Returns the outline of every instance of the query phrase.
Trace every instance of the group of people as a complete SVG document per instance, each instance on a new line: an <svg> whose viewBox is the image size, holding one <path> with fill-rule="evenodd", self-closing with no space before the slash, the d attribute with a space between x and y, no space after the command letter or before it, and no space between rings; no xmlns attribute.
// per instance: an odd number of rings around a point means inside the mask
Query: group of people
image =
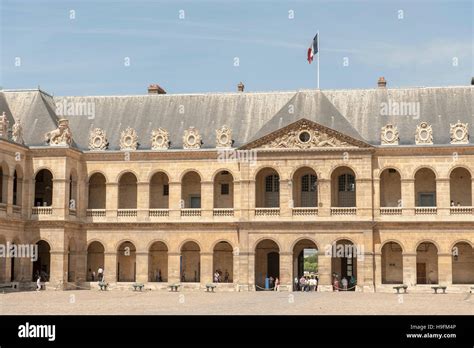
<svg viewBox="0 0 474 348"><path fill-rule="evenodd" d="M348 281L347 277L343 277L339 282L339 275L337 274L333 274L333 291L346 291L351 290L355 287L356 283L356 278L352 274Z"/></svg>
<svg viewBox="0 0 474 348"><path fill-rule="evenodd" d="M97 273L90 268L88 269L89 279L92 281L96 281L103 282L104 280L104 271L102 267L99 267ZM97 276L97 280L96 278Z"/></svg>
<svg viewBox="0 0 474 348"><path fill-rule="evenodd" d="M225 283L229 282L229 276L230 276L227 270L226 269L223 277L222 275L222 271L220 270L216 270L214 274L213 279L214 283L227 282Z"/></svg>
<svg viewBox="0 0 474 348"><path fill-rule="evenodd" d="M305 276L303 275L299 280L295 276L294 283L294 290L297 291L307 291L305 292L313 291L317 291L319 279L317 275Z"/></svg>

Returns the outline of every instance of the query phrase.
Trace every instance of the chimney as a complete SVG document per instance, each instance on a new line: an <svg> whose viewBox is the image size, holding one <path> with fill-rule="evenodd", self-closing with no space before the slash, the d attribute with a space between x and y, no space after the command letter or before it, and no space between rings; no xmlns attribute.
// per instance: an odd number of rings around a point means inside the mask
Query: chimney
<svg viewBox="0 0 474 348"><path fill-rule="evenodd" d="M237 87L238 87L238 92L244 92L244 88L245 88L244 84L241 82L240 82Z"/></svg>
<svg viewBox="0 0 474 348"><path fill-rule="evenodd" d="M387 83L384 77L380 77L378 80L378 88L386 88Z"/></svg>
<svg viewBox="0 0 474 348"><path fill-rule="evenodd" d="M157 84L150 84L148 87L148 94L166 94L166 91Z"/></svg>

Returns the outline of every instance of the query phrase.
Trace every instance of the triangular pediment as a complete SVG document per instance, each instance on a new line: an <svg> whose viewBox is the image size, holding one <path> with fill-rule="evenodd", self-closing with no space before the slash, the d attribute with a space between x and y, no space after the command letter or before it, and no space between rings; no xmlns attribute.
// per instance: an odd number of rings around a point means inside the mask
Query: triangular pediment
<svg viewBox="0 0 474 348"><path fill-rule="evenodd" d="M300 120L268 134L243 146L242 149L328 149L332 148L336 149L345 148L369 148L373 146L363 141L354 138L309 120L305 119Z"/></svg>

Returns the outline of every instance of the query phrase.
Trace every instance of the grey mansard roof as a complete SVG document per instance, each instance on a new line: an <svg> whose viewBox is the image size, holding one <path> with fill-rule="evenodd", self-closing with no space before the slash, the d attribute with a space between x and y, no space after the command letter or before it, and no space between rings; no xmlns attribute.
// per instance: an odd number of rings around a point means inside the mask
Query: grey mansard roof
<svg viewBox="0 0 474 348"><path fill-rule="evenodd" d="M232 129L235 148L246 144L303 118L307 119L373 145L380 145L380 131L382 126L391 123L397 126L400 134L400 145L414 145L416 126L424 120L433 126L434 145L450 144L450 125L459 121L468 124L473 135L472 121L474 114L474 88L470 86L455 87L403 88L398 89L382 88L359 90L307 90L288 92L261 92L158 95L70 97L53 97L40 90L0 90L0 112L6 111L12 126L14 117L20 118L23 125L26 146L44 146L44 134L56 128L58 119L64 116L56 114L57 106L62 105L89 103L95 107L95 115L93 119L85 115L67 115L73 135L74 146L82 150L88 150L89 130L100 127L106 131L109 143L109 150L119 150L120 132L130 126L138 132L139 150L151 149L151 130L160 127L169 131L172 149L182 149L183 132L190 127L196 127L202 135L203 148L215 148L215 130L225 125ZM403 102L420 103L420 116L381 116L381 104L389 102Z"/></svg>

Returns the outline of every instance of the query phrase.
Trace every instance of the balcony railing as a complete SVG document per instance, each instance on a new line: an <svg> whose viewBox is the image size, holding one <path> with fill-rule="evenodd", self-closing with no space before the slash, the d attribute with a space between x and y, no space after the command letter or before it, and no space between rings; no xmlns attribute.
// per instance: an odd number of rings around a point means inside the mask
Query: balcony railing
<svg viewBox="0 0 474 348"><path fill-rule="evenodd" d="M53 208L49 206L39 206L37 207L32 207L32 215L52 215L53 213Z"/></svg>
<svg viewBox="0 0 474 348"><path fill-rule="evenodd" d="M357 213L357 208L355 207L331 207L331 215L338 216L343 216L356 215Z"/></svg>
<svg viewBox="0 0 474 348"><path fill-rule="evenodd" d="M255 216L279 216L280 214L280 208L255 208Z"/></svg>
<svg viewBox="0 0 474 348"><path fill-rule="evenodd" d="M314 207L294 207L296 208L292 208L292 215L295 216L317 216L318 214L318 208Z"/></svg>
<svg viewBox="0 0 474 348"><path fill-rule="evenodd" d="M104 209L87 209L86 214L87 217L105 217L106 215L106 210Z"/></svg>
<svg viewBox="0 0 474 348"><path fill-rule="evenodd" d="M149 209L149 217L168 217L169 215L169 209Z"/></svg>
<svg viewBox="0 0 474 348"><path fill-rule="evenodd" d="M234 209L232 208L214 208L213 211L213 216L234 216Z"/></svg>
<svg viewBox="0 0 474 348"><path fill-rule="evenodd" d="M456 206L454 207L450 207L450 215L472 215L473 213L473 207L469 206Z"/></svg>
<svg viewBox="0 0 474 348"><path fill-rule="evenodd" d="M201 216L201 209L199 208L185 208L181 209L181 216L184 217L197 217Z"/></svg>
<svg viewBox="0 0 474 348"><path fill-rule="evenodd" d="M415 207L415 215L437 215L437 207Z"/></svg>
<svg viewBox="0 0 474 348"><path fill-rule="evenodd" d="M380 215L386 215L391 216L398 215L402 215L402 208L400 207L381 207L380 210Z"/></svg>
<svg viewBox="0 0 474 348"><path fill-rule="evenodd" d="M120 217L137 217L137 209L118 209L117 212L117 216Z"/></svg>

